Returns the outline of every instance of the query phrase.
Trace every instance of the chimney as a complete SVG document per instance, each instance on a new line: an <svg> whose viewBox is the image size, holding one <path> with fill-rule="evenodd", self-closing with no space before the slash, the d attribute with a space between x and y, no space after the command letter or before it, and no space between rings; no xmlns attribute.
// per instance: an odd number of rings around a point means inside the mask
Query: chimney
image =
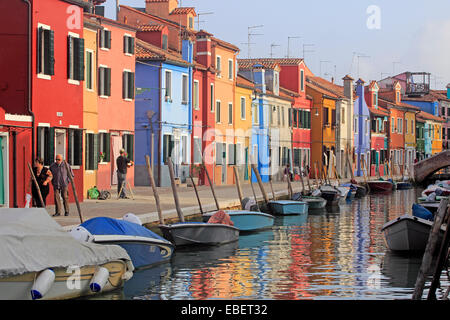
<svg viewBox="0 0 450 320"><path fill-rule="evenodd" d="M450 83L446 86L447 90L447 99L450 99Z"/></svg>
<svg viewBox="0 0 450 320"><path fill-rule="evenodd" d="M253 72L253 82L255 83L255 87L259 89L265 94L266 92L265 75L265 71L264 67L260 64L257 64L253 65L252 74Z"/></svg>
<svg viewBox="0 0 450 320"><path fill-rule="evenodd" d="M193 63L193 43L187 33L184 33L182 37L182 59L190 63Z"/></svg>
<svg viewBox="0 0 450 320"><path fill-rule="evenodd" d="M145 12L149 14L155 15L166 19L169 18L169 14L176 8L178 7L178 0L146 0L146 5Z"/></svg>
<svg viewBox="0 0 450 320"><path fill-rule="evenodd" d="M348 75L347 75L343 78L344 84L344 93L345 97L353 101L353 91L354 93L353 83L354 79L352 78Z"/></svg>
<svg viewBox="0 0 450 320"><path fill-rule="evenodd" d="M334 84L334 77L331 77L331 83Z"/></svg>
<svg viewBox="0 0 450 320"><path fill-rule="evenodd" d="M202 30L197 33L196 38L196 58L197 62L203 65L207 68L211 67L212 65L212 57L211 42L211 38L212 34L210 34Z"/></svg>

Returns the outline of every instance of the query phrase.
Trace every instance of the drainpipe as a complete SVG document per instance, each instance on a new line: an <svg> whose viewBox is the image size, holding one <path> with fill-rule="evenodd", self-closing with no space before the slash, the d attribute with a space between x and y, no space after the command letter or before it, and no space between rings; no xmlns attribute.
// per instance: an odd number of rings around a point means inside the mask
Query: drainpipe
<svg viewBox="0 0 450 320"><path fill-rule="evenodd" d="M14 208L18 208L17 199L17 131L12 131L13 147L13 196L13 206Z"/></svg>
<svg viewBox="0 0 450 320"><path fill-rule="evenodd" d="M35 162L34 161L35 155L35 116L32 110L32 74L31 70L32 62L32 6L29 0L22 0L27 4L28 8L28 69L28 107L28 111L31 115L32 119L32 131L31 154L31 163Z"/></svg>

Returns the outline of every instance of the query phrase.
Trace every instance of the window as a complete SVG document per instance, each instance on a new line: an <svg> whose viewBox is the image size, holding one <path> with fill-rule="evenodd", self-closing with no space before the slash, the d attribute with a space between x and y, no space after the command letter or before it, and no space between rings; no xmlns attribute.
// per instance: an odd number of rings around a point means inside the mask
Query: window
<svg viewBox="0 0 450 320"><path fill-rule="evenodd" d="M75 166L81 166L82 164L82 158L83 152L82 148L83 144L83 130L79 129L69 129L68 132L68 155L67 160L70 165Z"/></svg>
<svg viewBox="0 0 450 320"><path fill-rule="evenodd" d="M111 47L111 31L107 30L108 29L102 29L99 34L100 38L99 42L100 44L100 48L105 49L110 49Z"/></svg>
<svg viewBox="0 0 450 320"><path fill-rule="evenodd" d="M273 112L274 106L270 105L269 106L269 120L270 124L273 124Z"/></svg>
<svg viewBox="0 0 450 320"><path fill-rule="evenodd" d="M111 96L111 68L105 67L106 66L103 66L99 67L98 78L99 76L99 82L98 86L99 96L107 97Z"/></svg>
<svg viewBox="0 0 450 320"><path fill-rule="evenodd" d="M193 17L189 17L189 28L192 29L193 29Z"/></svg>
<svg viewBox="0 0 450 320"><path fill-rule="evenodd" d="M397 102L400 102L400 92L396 92L396 96Z"/></svg>
<svg viewBox="0 0 450 320"><path fill-rule="evenodd" d="M210 87L210 111L213 112L214 112L214 84L211 84Z"/></svg>
<svg viewBox="0 0 450 320"><path fill-rule="evenodd" d="M128 35L125 35L124 38L124 53L129 55L133 55L135 50L135 43L134 45L135 40L132 36Z"/></svg>
<svg viewBox="0 0 450 320"><path fill-rule="evenodd" d="M170 71L165 71L165 88L166 86L165 94L165 100L167 101L171 100L171 95L172 97L171 90L172 92L171 79L171 75L172 75Z"/></svg>
<svg viewBox="0 0 450 320"><path fill-rule="evenodd" d="M283 105L281 108L282 125L284 128L285 124L285 109Z"/></svg>
<svg viewBox="0 0 450 320"><path fill-rule="evenodd" d="M228 108L228 124L233 124L233 104L231 103L229 103Z"/></svg>
<svg viewBox="0 0 450 320"><path fill-rule="evenodd" d="M195 136L193 141L194 143L194 147L193 154L194 158L193 159L194 163L201 163L202 161L202 154L201 152L202 148L201 144L202 144L201 138L196 137Z"/></svg>
<svg viewBox="0 0 450 320"><path fill-rule="evenodd" d="M414 133L414 121L412 118L411 123L411 133Z"/></svg>
<svg viewBox="0 0 450 320"><path fill-rule="evenodd" d="M332 120L331 124L334 126L336 126L337 122L336 124L336 109L332 109L332 118L331 122Z"/></svg>
<svg viewBox="0 0 450 320"><path fill-rule="evenodd" d="M100 133L98 134L99 140L99 154L100 156L100 152L103 156L103 160L99 158L99 162L111 162L110 155L111 137L110 133Z"/></svg>
<svg viewBox="0 0 450 320"><path fill-rule="evenodd" d="M69 34L67 43L68 47L68 62L67 73L68 79L77 80L84 80L84 40Z"/></svg>
<svg viewBox="0 0 450 320"><path fill-rule="evenodd" d="M182 76L182 104L188 104L189 97L188 96L188 76L184 74Z"/></svg>
<svg viewBox="0 0 450 320"><path fill-rule="evenodd" d="M345 124L345 107L342 107L341 112L341 123L344 124Z"/></svg>
<svg viewBox="0 0 450 320"><path fill-rule="evenodd" d="M276 107L277 111L277 123L279 127L281 123L281 110L280 106L278 106Z"/></svg>
<svg viewBox="0 0 450 320"><path fill-rule="evenodd" d="M377 106L378 100L378 95L375 91L375 93L373 93L373 105L376 106Z"/></svg>
<svg viewBox="0 0 450 320"><path fill-rule="evenodd" d="M441 116L446 116L445 109L447 108L443 107L441 109Z"/></svg>
<svg viewBox="0 0 450 320"><path fill-rule="evenodd" d="M96 134L90 133L86 133L85 138L85 169L88 170L97 170L98 168L99 156L99 152L98 135Z"/></svg>
<svg viewBox="0 0 450 320"><path fill-rule="evenodd" d="M221 58L220 56L216 56L216 69L218 77L221 77Z"/></svg>
<svg viewBox="0 0 450 320"><path fill-rule="evenodd" d="M403 125L402 121L403 122L401 118L399 118L397 119L398 125L398 133L401 134L402 132L402 123Z"/></svg>
<svg viewBox="0 0 450 320"><path fill-rule="evenodd" d="M174 143L173 136L168 134L164 134L163 139L163 163L165 164L169 163L167 162L169 157L172 157L172 152L174 147Z"/></svg>
<svg viewBox="0 0 450 320"><path fill-rule="evenodd" d="M54 31L49 28L40 26L38 29L37 36L37 73L39 74L51 76L54 75L54 61L55 63L54 54Z"/></svg>
<svg viewBox="0 0 450 320"><path fill-rule="evenodd" d="M259 124L259 115L258 104L256 103L252 103L252 116L253 124Z"/></svg>
<svg viewBox="0 0 450 320"><path fill-rule="evenodd" d="M86 89L92 90L93 88L93 62L94 64L93 57L93 52L91 51L86 50L86 64L85 62L86 70L86 74L85 79Z"/></svg>
<svg viewBox="0 0 450 320"><path fill-rule="evenodd" d="M354 131L356 135L358 132L358 116L355 116L354 119Z"/></svg>
<svg viewBox="0 0 450 320"><path fill-rule="evenodd" d="M241 97L240 101L241 103L240 102L241 108L241 119L244 120L246 119L246 101L245 97Z"/></svg>
<svg viewBox="0 0 450 320"><path fill-rule="evenodd" d="M293 111L293 127L296 128L298 127L298 112L300 111L294 108Z"/></svg>
<svg viewBox="0 0 450 320"><path fill-rule="evenodd" d="M365 132L367 136L369 134L370 122L368 119L365 119Z"/></svg>
<svg viewBox="0 0 450 320"><path fill-rule="evenodd" d="M221 118L220 117L220 113L221 103L220 101L216 101L216 123L220 123Z"/></svg>
<svg viewBox="0 0 450 320"><path fill-rule="evenodd" d="M134 84L135 74L132 72L128 71L124 71L123 74L123 99L133 99L134 97Z"/></svg>
<svg viewBox="0 0 450 320"><path fill-rule="evenodd" d="M163 50L167 50L168 48L168 35L163 35L162 38L162 48Z"/></svg>
<svg viewBox="0 0 450 320"><path fill-rule="evenodd" d="M391 119L391 133L395 133L395 119L393 116Z"/></svg>
<svg viewBox="0 0 450 320"><path fill-rule="evenodd" d="M236 163L236 145L234 144L228 144L228 159L227 164L230 165L235 165Z"/></svg>
<svg viewBox="0 0 450 320"><path fill-rule="evenodd" d="M225 164L226 154L226 144L224 143L217 142L216 145L216 165L223 165Z"/></svg>
<svg viewBox="0 0 450 320"><path fill-rule="evenodd" d="M408 134L408 121L409 120L405 119L405 133Z"/></svg>
<svg viewBox="0 0 450 320"><path fill-rule="evenodd" d="M233 80L233 60L228 60L228 78L229 80Z"/></svg>
<svg viewBox="0 0 450 320"><path fill-rule="evenodd" d="M304 70L301 70L300 75L300 85L301 85L300 87L301 91L304 91Z"/></svg>
<svg viewBox="0 0 450 320"><path fill-rule="evenodd" d="M329 125L329 115L328 108L323 108L323 121L324 125Z"/></svg>
<svg viewBox="0 0 450 320"><path fill-rule="evenodd" d="M193 87L193 106L195 110L199 110L199 82L200 81L194 80Z"/></svg>
<svg viewBox="0 0 450 320"><path fill-rule="evenodd" d="M187 164L188 162L188 136L184 135L182 137L181 135L182 145L182 163Z"/></svg>
<svg viewBox="0 0 450 320"><path fill-rule="evenodd" d="M134 135L130 134L123 134L122 137L122 145L127 155L127 158L131 160L132 162L134 159Z"/></svg>
<svg viewBox="0 0 450 320"><path fill-rule="evenodd" d="M54 148L55 134L55 129L48 127L37 127L37 138L36 142L37 148L37 156L44 160L44 165L48 166L52 164L54 160L55 154Z"/></svg>

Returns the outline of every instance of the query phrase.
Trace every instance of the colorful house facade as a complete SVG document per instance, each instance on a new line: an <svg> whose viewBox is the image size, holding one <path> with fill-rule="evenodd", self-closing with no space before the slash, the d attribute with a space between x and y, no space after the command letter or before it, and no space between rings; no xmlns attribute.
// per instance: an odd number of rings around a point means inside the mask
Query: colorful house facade
<svg viewBox="0 0 450 320"><path fill-rule="evenodd" d="M370 132L370 114L368 106L366 102L364 82L361 78L356 81L356 98L354 104L353 131L354 129L354 161L356 161L355 170L355 176L363 176L363 172L362 169L365 171L369 168L370 160L370 149L371 145ZM375 82L369 91L372 96L377 93L378 88ZM364 168L361 167L364 165Z"/></svg>

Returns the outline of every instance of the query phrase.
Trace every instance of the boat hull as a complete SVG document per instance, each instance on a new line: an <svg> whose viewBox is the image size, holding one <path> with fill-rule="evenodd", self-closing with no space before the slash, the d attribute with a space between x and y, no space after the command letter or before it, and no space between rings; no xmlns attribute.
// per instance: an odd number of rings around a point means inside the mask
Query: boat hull
<svg viewBox="0 0 450 320"><path fill-rule="evenodd" d="M366 196L367 192L367 190L364 186L356 185L355 185L357 189L356 192L356 198L361 198L365 196Z"/></svg>
<svg viewBox="0 0 450 320"><path fill-rule="evenodd" d="M227 243L237 241L239 236L239 229L235 227L223 224L217 224L197 222L193 222L189 223L181 223L169 225L163 225L159 226L165 238L173 243L177 246L194 245L218 245Z"/></svg>
<svg viewBox="0 0 450 320"><path fill-rule="evenodd" d="M108 235L102 236L94 236L94 242L101 244L113 244L118 245L125 249L130 257L135 268L137 269L147 267L168 261L170 260L174 250L173 244L168 241L164 242L142 237Z"/></svg>
<svg viewBox="0 0 450 320"><path fill-rule="evenodd" d="M75 277L76 273L72 270L64 268L53 268L55 275L55 280L50 289L41 300L56 300L69 299L98 294L91 291L89 287L90 282L98 266L84 266L80 268L79 278ZM40 272L31 272L20 275L0 278L0 300L32 300L30 292L36 277ZM127 270L126 262L118 260L106 263L100 266L107 268L109 272L109 277L107 283L100 293L108 292L117 289L122 288L125 282L124 275Z"/></svg>
<svg viewBox="0 0 450 320"><path fill-rule="evenodd" d="M412 184L408 182L397 182L396 185L397 190L405 190L410 189L412 188Z"/></svg>
<svg viewBox="0 0 450 320"><path fill-rule="evenodd" d="M241 210L243 211L236 210L238 211L225 211L230 217L231 221L233 221L235 227L241 231L251 231L258 230L266 228L273 226L274 222L274 218L272 215L260 212L253 211L249 211ZM207 213L202 216L204 222L207 222L210 218L210 217L216 213L215 212Z"/></svg>
<svg viewBox="0 0 450 320"><path fill-rule="evenodd" d="M276 215L295 215L304 214L308 212L308 203L303 201L281 200L279 201L270 201L269 204L272 213Z"/></svg>
<svg viewBox="0 0 450 320"><path fill-rule="evenodd" d="M303 196L300 200L308 203L308 208L309 210L320 209L324 208L326 206L327 202L324 198L320 197L309 197Z"/></svg>
<svg viewBox="0 0 450 320"><path fill-rule="evenodd" d="M332 192L334 191L322 191L321 197L322 197L327 201L326 204L328 206L335 206L339 204L340 196L338 192L339 191Z"/></svg>
<svg viewBox="0 0 450 320"><path fill-rule="evenodd" d="M371 192L388 192L393 190L393 185L391 182L387 181L369 181L368 183Z"/></svg>
<svg viewBox="0 0 450 320"><path fill-rule="evenodd" d="M429 235L433 222L408 215L404 215L385 224L381 229L388 248L393 251L406 252L423 252L425 249L428 241ZM439 248L441 242L446 228L441 227L438 240L437 248Z"/></svg>

